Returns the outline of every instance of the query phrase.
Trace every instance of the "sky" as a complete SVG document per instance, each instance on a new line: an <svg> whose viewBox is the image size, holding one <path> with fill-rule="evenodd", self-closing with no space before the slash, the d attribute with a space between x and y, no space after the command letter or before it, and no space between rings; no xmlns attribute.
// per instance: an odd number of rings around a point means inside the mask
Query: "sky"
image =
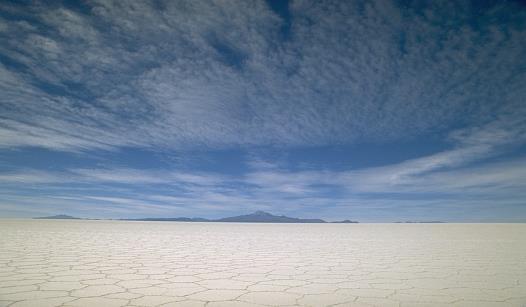
<svg viewBox="0 0 526 307"><path fill-rule="evenodd" d="M332 220L350 219L365 222L422 221L471 222L526 222L526 3L519 1L194 1L85 1L1 1L0 9L0 217L28 217L61 214L92 218L197 217L214 218L248 213L258 210L298 217Z"/></svg>

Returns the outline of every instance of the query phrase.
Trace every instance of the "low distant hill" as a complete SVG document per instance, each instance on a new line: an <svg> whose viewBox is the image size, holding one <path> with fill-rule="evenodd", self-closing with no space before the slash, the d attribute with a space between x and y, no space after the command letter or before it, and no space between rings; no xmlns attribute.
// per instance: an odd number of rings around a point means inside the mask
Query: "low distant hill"
<svg viewBox="0 0 526 307"><path fill-rule="evenodd" d="M213 220L211 220L203 218L194 218L180 217L177 217L173 218L149 218L129 219L123 219L121 220L136 221L167 221L186 222L209 222Z"/></svg>
<svg viewBox="0 0 526 307"><path fill-rule="evenodd" d="M442 221L396 221L398 222L394 222L397 223L446 223Z"/></svg>
<svg viewBox="0 0 526 307"><path fill-rule="evenodd" d="M37 217L33 219L80 219L80 218L67 215L65 215L61 214L61 215L48 216L44 217Z"/></svg>
<svg viewBox="0 0 526 307"><path fill-rule="evenodd" d="M334 223L359 223L358 221L354 221L346 219L347 220L337 221L331 222Z"/></svg>
<svg viewBox="0 0 526 307"><path fill-rule="evenodd" d="M262 211L257 211L251 214L215 219L209 219L196 217L192 218L184 217L174 217L170 218L160 217L155 217L131 219L119 219L126 221L150 221L183 222L232 222L255 223L329 223L321 219L306 219L290 217L282 215L274 215L270 213ZM53 215L55 216L37 217L34 219L82 219L67 215ZM357 223L359 222L348 220L332 222L330 223Z"/></svg>
<svg viewBox="0 0 526 307"><path fill-rule="evenodd" d="M255 223L328 223L321 219L305 219L289 217L282 215L278 216L262 211L257 211L251 214L215 219L193 218L180 217L172 218L151 218L129 219L124 220L141 221L170 221L193 222L232 222ZM339 223L347 223L345 220Z"/></svg>
<svg viewBox="0 0 526 307"><path fill-rule="evenodd" d="M288 217L283 215L279 216L274 215L263 211L258 211L251 214L224 218L216 220L214 221L219 222L237 222L260 223L326 223L326 221L319 219L305 219Z"/></svg>

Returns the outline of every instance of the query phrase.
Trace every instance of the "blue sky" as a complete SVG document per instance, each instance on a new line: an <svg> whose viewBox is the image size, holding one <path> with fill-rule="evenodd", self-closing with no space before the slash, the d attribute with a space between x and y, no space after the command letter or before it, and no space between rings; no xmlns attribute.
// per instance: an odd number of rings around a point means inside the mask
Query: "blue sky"
<svg viewBox="0 0 526 307"><path fill-rule="evenodd" d="M518 1L452 1L427 3L408 1L240 1L87 1L81 4L38 2L1 2L0 10L0 217L28 217L63 213L82 217L107 218L186 216L219 217L261 210L292 216L377 222L415 220L525 222L526 214L526 6Z"/></svg>

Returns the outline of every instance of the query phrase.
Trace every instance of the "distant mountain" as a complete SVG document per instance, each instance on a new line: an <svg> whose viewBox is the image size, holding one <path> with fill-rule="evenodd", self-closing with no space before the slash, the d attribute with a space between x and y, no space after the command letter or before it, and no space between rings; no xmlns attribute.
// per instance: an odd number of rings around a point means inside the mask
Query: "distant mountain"
<svg viewBox="0 0 526 307"><path fill-rule="evenodd" d="M446 223L442 221L396 221L398 222L394 222L397 223Z"/></svg>
<svg viewBox="0 0 526 307"><path fill-rule="evenodd" d="M358 221L354 221L346 219L347 220L338 221L330 222L333 223L359 223Z"/></svg>
<svg viewBox="0 0 526 307"><path fill-rule="evenodd" d="M135 221L169 221L188 222L209 222L213 220L211 220L203 218L194 218L180 217L177 217L173 218L149 218L129 219L122 219L120 220Z"/></svg>
<svg viewBox="0 0 526 307"><path fill-rule="evenodd" d="M79 218L67 215L53 215L55 216L39 217L33 218L36 219L81 219Z"/></svg>
<svg viewBox="0 0 526 307"><path fill-rule="evenodd" d="M179 217L168 218L160 217L129 219L119 219L126 221L155 221L178 222L233 222L256 223L328 223L321 219L306 219L289 217L282 215L278 216L264 211L257 211L251 214L215 219L208 219L196 217L197 218ZM56 216L38 217L34 219L82 219L80 218L74 217L67 215L54 215ZM359 222L348 220L332 222L330 223L357 223Z"/></svg>
<svg viewBox="0 0 526 307"><path fill-rule="evenodd" d="M124 219L122 220L137 221L168 221L191 222L234 222L257 223L326 223L326 221L319 219L308 219L294 218L281 215L282 216L278 216L262 211L258 211L251 214L246 215L242 215L217 219L193 218L182 217L168 218L150 218L128 219Z"/></svg>
<svg viewBox="0 0 526 307"><path fill-rule="evenodd" d="M305 219L288 217L283 215L279 216L273 215L269 213L262 211L258 211L251 214L224 218L216 220L214 221L219 222L236 222L259 223L327 223L321 219Z"/></svg>

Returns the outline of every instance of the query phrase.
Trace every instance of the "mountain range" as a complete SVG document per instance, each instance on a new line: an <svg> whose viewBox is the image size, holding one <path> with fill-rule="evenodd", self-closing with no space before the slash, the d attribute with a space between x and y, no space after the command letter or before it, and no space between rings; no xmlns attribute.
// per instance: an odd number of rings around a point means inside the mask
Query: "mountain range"
<svg viewBox="0 0 526 307"><path fill-rule="evenodd" d="M164 218L149 218L127 219L121 219L119 220L134 221L165 221L188 222L233 222L256 223L329 223L321 219L306 219L289 217L282 215L274 215L270 213L262 211L257 211L251 214L228 217L217 219L193 218L184 217ZM36 219L80 219L78 218L66 215L54 215L56 216L39 217ZM348 220L342 220L344 221L330 222L333 223L357 223L359 222Z"/></svg>
<svg viewBox="0 0 526 307"><path fill-rule="evenodd" d="M58 215L42 217L36 217L33 219L82 219L80 218L71 216L62 214Z"/></svg>

